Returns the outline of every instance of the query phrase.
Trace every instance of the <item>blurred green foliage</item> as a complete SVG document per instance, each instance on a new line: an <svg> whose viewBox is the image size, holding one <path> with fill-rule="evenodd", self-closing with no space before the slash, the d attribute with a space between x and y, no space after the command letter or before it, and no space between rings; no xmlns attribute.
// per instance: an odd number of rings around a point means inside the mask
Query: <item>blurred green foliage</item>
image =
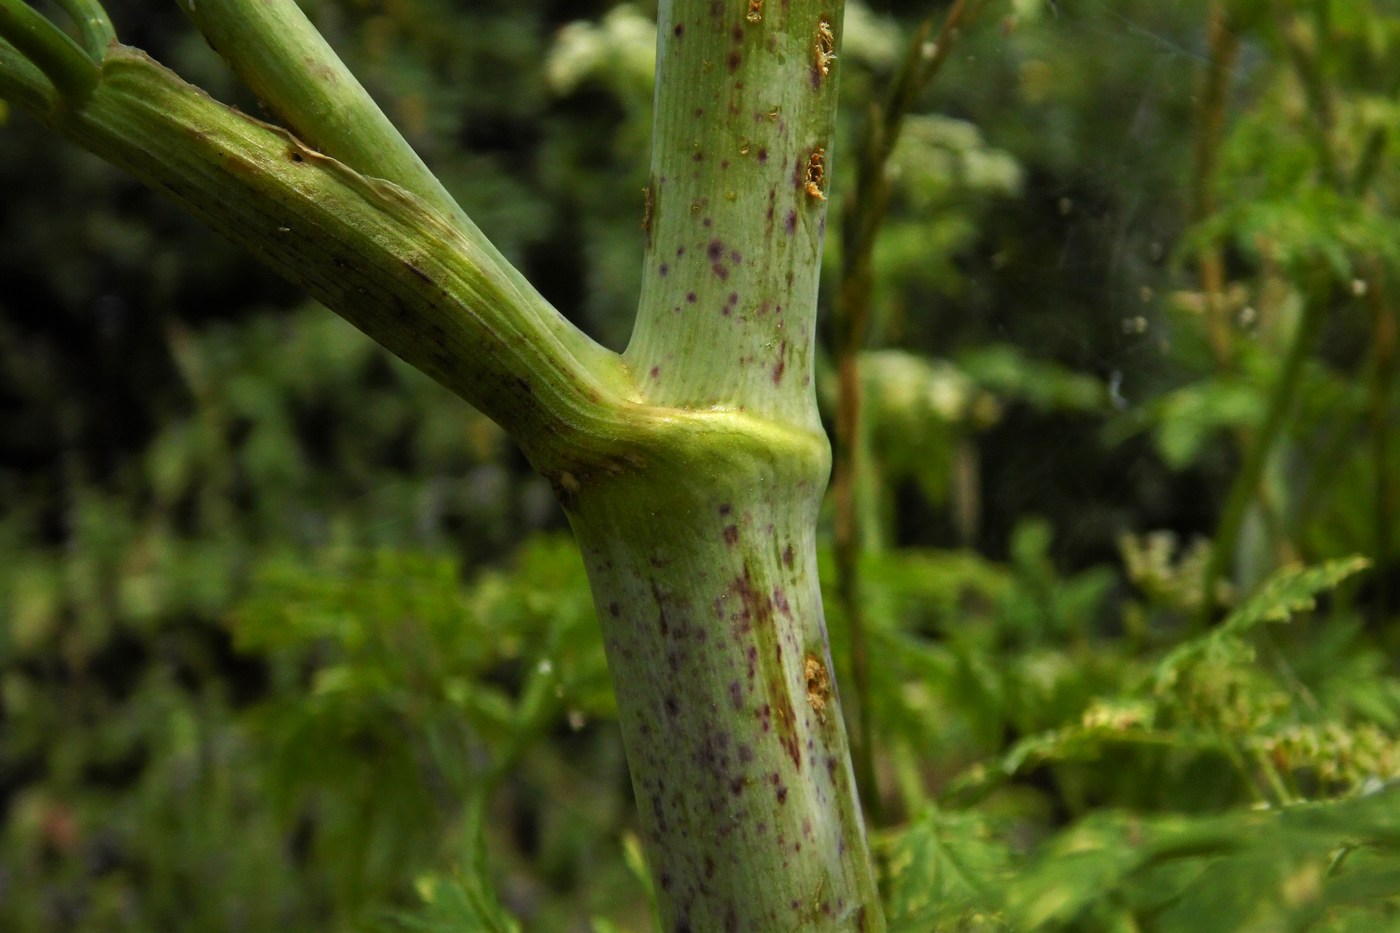
<svg viewBox="0 0 1400 933"><path fill-rule="evenodd" d="M891 212L876 247L874 347L864 358L861 588L877 675L871 691L878 784L889 825L871 827L893 926L903 930L1383 930L1400 924L1400 434L1399 325L1400 21L1372 0L1006 1L986 4L909 122L894 156ZM492 425L115 173L0 108L0 918L0 930L642 930L651 922L649 887L584 573L548 491ZM654 11L648 4L314 0L309 12L482 227L563 312L613 347L625 343L638 281ZM842 50L842 136L833 148L837 198L866 102L884 89L929 3L851 3ZM112 7L120 33L222 98L257 111L173 9ZM1236 536L1216 538L1221 510L1275 408L1282 407ZM1216 133L1202 76L1228 58ZM1211 13L1224 12L1233 47L1208 39ZM837 665L847 652L843 619L829 609ZM1229 574L1208 583L1207 566L1223 550ZM1279 388L1300 345L1290 404ZM822 379L823 408L834 411L834 379Z"/></svg>

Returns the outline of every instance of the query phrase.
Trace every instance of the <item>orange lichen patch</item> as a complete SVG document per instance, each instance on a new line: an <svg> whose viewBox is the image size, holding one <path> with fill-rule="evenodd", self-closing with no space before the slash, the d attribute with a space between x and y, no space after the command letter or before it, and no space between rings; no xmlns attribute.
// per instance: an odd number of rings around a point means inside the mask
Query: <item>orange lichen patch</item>
<svg viewBox="0 0 1400 933"><path fill-rule="evenodd" d="M746 18L749 23L759 23L762 19L762 6L763 0L749 0L748 10Z"/></svg>
<svg viewBox="0 0 1400 933"><path fill-rule="evenodd" d="M819 147L812 152L807 163L804 179L804 188L809 197L820 200L826 200L823 187L825 181L824 148Z"/></svg>
<svg viewBox="0 0 1400 933"><path fill-rule="evenodd" d="M830 698L831 686L827 669L822 660L815 655L810 653L805 656L804 671L808 702L820 722L826 722L826 709Z"/></svg>
<svg viewBox="0 0 1400 933"><path fill-rule="evenodd" d="M836 58L835 47L835 36L829 20L823 16L819 22L814 49L816 67L822 76L829 75L831 64Z"/></svg>

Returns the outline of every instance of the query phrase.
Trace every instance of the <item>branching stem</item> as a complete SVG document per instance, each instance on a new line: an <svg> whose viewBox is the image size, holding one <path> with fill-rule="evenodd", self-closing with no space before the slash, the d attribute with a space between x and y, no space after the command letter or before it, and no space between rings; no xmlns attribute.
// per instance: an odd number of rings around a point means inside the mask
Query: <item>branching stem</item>
<svg viewBox="0 0 1400 933"><path fill-rule="evenodd" d="M98 82L98 68L96 63L83 49L56 26L21 0L0 0L0 38L11 45L45 75L71 107L85 101Z"/></svg>

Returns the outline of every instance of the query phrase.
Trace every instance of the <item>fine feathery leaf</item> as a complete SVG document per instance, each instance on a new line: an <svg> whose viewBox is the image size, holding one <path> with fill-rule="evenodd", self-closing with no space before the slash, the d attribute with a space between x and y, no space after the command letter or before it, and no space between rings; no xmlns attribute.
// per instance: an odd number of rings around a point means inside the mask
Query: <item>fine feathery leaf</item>
<svg viewBox="0 0 1400 933"><path fill-rule="evenodd" d="M1184 666L1198 659L1222 651L1227 641L1235 641L1255 627L1266 622L1285 622L1294 614L1312 609L1315 605L1317 596L1335 587L1344 580L1370 566L1370 561L1366 557L1353 556L1326 562L1311 568L1295 567L1285 568L1277 572L1254 594L1209 633L1180 645L1165 657L1157 668L1156 679L1159 689L1170 686Z"/></svg>

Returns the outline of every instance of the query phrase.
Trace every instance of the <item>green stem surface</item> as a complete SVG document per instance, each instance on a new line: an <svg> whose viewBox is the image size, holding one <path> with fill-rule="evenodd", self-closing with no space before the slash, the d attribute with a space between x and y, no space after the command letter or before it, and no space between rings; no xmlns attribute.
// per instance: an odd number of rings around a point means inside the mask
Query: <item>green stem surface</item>
<svg viewBox="0 0 1400 933"><path fill-rule="evenodd" d="M598 606L644 838L665 930L859 931L884 929L834 682L816 569L815 518L829 463L825 437L719 413L705 422L677 423L652 468L605 481L572 504L569 515L581 545Z"/></svg>
<svg viewBox="0 0 1400 933"><path fill-rule="evenodd" d="M836 43L841 4L795 0L752 3L747 0L676 0L662 3L659 20L655 126L647 213L643 285L635 331L625 356L649 400L684 408L733 408L813 429L819 424L812 381L816 301L835 101Z"/></svg>
<svg viewBox="0 0 1400 933"><path fill-rule="evenodd" d="M676 416L653 421L641 443L639 466L594 480L564 500L588 567L618 698L622 731L665 930L880 930L884 928L832 668L816 566L815 521L831 461L819 420L812 377L817 293L830 161L842 5L804 0L675 0L660 4L655 134L645 212L644 278L636 329L624 356L647 403Z"/></svg>

